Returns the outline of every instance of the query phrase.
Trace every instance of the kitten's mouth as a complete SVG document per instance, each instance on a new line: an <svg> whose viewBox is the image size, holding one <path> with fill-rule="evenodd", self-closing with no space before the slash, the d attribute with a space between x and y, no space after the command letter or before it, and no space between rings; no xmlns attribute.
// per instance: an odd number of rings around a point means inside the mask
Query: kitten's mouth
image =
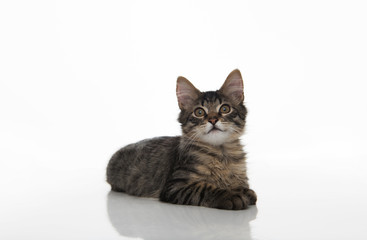
<svg viewBox="0 0 367 240"><path fill-rule="evenodd" d="M214 126L213 125L212 129L210 129L207 133L207 134L212 133L218 132L222 132L224 131L220 129Z"/></svg>

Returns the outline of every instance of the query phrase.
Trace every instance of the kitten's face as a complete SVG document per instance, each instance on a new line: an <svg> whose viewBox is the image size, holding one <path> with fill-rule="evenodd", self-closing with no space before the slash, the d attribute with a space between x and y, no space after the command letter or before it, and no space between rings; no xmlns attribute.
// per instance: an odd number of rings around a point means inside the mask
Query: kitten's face
<svg viewBox="0 0 367 240"><path fill-rule="evenodd" d="M179 76L177 87L177 93L179 104L181 111L179 118L182 128L183 135L189 139L201 141L213 145L218 145L238 139L244 130L246 114L248 112L243 104L243 87L242 78L238 70L234 70L228 77L221 89L217 91L203 92L198 91L189 81Z"/></svg>

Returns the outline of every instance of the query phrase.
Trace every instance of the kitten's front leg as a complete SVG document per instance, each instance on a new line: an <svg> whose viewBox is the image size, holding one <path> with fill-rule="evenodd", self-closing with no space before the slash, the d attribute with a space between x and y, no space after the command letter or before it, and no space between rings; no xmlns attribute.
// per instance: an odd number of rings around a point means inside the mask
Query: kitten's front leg
<svg viewBox="0 0 367 240"><path fill-rule="evenodd" d="M248 208L248 205L251 203L249 198L246 195L244 191L235 191L217 188L209 184L200 182L193 183L189 184L180 182L172 183L167 185L169 186L161 193L160 200L166 202L174 203L175 204L192 205L231 210L239 210Z"/></svg>

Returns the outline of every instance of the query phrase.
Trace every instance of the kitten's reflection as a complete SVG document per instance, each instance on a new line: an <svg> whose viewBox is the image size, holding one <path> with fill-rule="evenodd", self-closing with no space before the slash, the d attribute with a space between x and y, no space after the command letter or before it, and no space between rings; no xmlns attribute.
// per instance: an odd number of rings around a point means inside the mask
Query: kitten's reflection
<svg viewBox="0 0 367 240"><path fill-rule="evenodd" d="M157 200L130 196L126 194L111 191L107 197L107 208L110 221L121 236L136 237L144 239L220 239L252 239L250 229L249 222L255 219L257 214L257 207L252 205L249 209L241 211L230 211L191 206L186 206L163 203Z"/></svg>

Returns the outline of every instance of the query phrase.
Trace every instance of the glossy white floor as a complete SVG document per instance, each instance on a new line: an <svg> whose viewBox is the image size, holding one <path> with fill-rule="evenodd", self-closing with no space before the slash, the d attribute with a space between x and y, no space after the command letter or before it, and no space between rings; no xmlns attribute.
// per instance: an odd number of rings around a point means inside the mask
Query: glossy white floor
<svg viewBox="0 0 367 240"><path fill-rule="evenodd" d="M156 200L133 197L120 193L110 192L107 185L103 180L103 169L92 169L85 167L71 170L57 166L53 169L37 169L32 162L23 161L24 166L18 166L1 173L2 198L1 203L1 230L0 235L1 239L173 239L367 239L365 223L367 211L365 205L367 199L365 191L367 183L363 171L350 173L351 168L346 164L347 160L333 160L329 167L321 166L302 166L275 164L264 165L257 163L250 164L252 185L259 195L258 206L242 211L228 211L188 206L182 206L162 203ZM31 160L25 153L24 158ZM77 162L78 158L72 159Z"/></svg>
<svg viewBox="0 0 367 240"><path fill-rule="evenodd" d="M252 239L256 240L295 239L367 239L367 176L367 94L367 57L366 1L224 1L111 1L78 1L0 1L0 240L38 239ZM166 204L156 200L139 198L111 192L105 180L105 168L110 157L117 149L129 143L156 136L181 134L176 118L179 113L175 93L177 75L184 75L202 90L217 90L233 68L239 68L244 76L245 102L249 110L246 134L243 139L248 156L248 172L251 186L258 194L258 206L242 211L230 211Z"/></svg>

